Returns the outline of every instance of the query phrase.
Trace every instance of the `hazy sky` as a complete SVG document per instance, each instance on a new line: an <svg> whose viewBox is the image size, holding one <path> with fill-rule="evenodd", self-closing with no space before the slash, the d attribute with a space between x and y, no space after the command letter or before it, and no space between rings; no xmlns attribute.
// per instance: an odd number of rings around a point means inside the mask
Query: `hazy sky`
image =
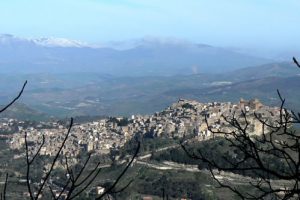
<svg viewBox="0 0 300 200"><path fill-rule="evenodd" d="M148 36L180 38L196 42L220 46L249 47L255 46L272 48L277 47L287 49L300 46L300 0L0 0L0 33L8 33L24 37L61 37L75 39L93 43L98 43L117 40L124 40Z"/></svg>

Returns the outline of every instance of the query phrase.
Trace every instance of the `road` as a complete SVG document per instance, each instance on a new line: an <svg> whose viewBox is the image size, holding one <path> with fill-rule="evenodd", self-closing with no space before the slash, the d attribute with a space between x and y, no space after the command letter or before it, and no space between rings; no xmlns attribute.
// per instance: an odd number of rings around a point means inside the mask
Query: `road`
<svg viewBox="0 0 300 200"><path fill-rule="evenodd" d="M153 169L162 170L180 170L190 172L198 172L206 174L210 176L211 176L211 174L209 170L205 169L200 170L197 165L189 165L177 163L176 162L166 161L159 163L154 163L149 160L146 160L151 157L152 153L148 153L148 154L141 155L136 158L133 164L137 164L145 166ZM230 172L226 172L222 171L220 172L217 170L213 170L215 177L219 180L224 183L232 183L236 185L249 185L250 182L254 183L258 181L258 180L250 177L244 176ZM271 180L272 184L276 187L283 187L289 185L289 183L285 181L284 183L283 181ZM154 151L155 153L164 151L180 147L180 144L170 146L161 148ZM127 163L127 159L132 157L126 155L126 159L120 160L116 163L121 165L122 164ZM110 164L106 164L99 167L103 168L107 168L111 166Z"/></svg>

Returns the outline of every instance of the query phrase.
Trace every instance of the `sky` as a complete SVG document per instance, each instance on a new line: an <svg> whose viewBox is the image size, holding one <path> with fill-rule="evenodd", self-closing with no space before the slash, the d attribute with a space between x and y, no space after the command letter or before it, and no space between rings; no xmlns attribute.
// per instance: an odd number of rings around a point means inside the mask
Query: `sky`
<svg viewBox="0 0 300 200"><path fill-rule="evenodd" d="M7 33L22 37L59 37L80 40L86 42L99 44L110 41L120 41L146 37L178 38L194 42L226 47L243 48L261 48L270 49L279 48L283 50L295 49L300 46L299 34L300 30L300 0L295 0L0 0L0 33Z"/></svg>

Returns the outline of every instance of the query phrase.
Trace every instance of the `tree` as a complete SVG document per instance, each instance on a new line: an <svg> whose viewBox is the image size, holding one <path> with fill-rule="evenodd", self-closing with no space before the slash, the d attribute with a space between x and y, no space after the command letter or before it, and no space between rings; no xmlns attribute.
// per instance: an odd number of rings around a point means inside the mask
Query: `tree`
<svg viewBox="0 0 300 200"><path fill-rule="evenodd" d="M41 150L45 143L45 139L44 134L41 143L37 147L37 151L33 155L29 155L27 134L25 131L24 137L25 141L26 165L26 179L27 189L31 200L35 200L39 199L42 195L49 196L57 200L62 199L62 195L64 195L64 199L72 200L78 197L89 188L96 179L101 171L100 162L96 164L90 172L86 170L92 155L93 154L89 154L83 164L80 168L76 170L69 166L68 158L65 156L64 158L65 162L66 174L68 174L67 180L63 183L61 183L61 187L60 191L56 195L54 192L51 181L51 176L54 172L54 168L58 161L62 156L61 152L68 138L72 128L73 124L73 118L71 118L68 130L64 138L64 139L54 157L53 160L48 163L50 167L40 178L40 185L35 185L31 182L31 178L32 174L31 169L38 157ZM109 198L110 194L118 193L124 191L134 180L130 180L123 188L117 189L117 185L125 174L128 169L131 165L138 154L140 147L139 141L133 155L130 161L123 170L113 182L113 183L104 190L96 199ZM18 95L8 104L0 110L0 113L4 112L7 109L17 101L21 96L25 88L27 81L26 80L24 84ZM0 197L4 200L6 199L6 191L8 183L8 174L6 174L5 183L2 191Z"/></svg>
<svg viewBox="0 0 300 200"><path fill-rule="evenodd" d="M278 96L281 103L279 116L277 120L273 121L265 120L255 112L255 118L262 126L262 130L259 136L251 136L249 129L249 121L246 113L243 109L238 117L235 113L231 116L221 116L234 131L225 131L213 129L209 126L207 118L205 119L208 130L212 132L216 138L220 136L224 138L233 154L229 155L222 155L222 161L227 164L222 164L213 157L209 157L201 150L196 151L188 149L187 145L181 144L182 148L190 158L206 163L209 170L212 176L216 181L220 187L227 188L243 199L255 199L272 198L281 199L300 198L300 189L299 185L300 179L300 135L296 128L300 121L300 113L285 108L285 100L277 89ZM233 184L220 179L218 175L221 171L228 172L233 172L248 175L252 177L246 186L246 190ZM300 65L294 57L293 62L300 68Z"/></svg>

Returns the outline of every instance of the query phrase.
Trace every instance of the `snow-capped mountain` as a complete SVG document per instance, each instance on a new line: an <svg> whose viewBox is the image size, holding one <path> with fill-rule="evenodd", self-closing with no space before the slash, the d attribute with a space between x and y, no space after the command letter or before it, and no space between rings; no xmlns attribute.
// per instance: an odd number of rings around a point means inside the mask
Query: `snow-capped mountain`
<svg viewBox="0 0 300 200"><path fill-rule="evenodd" d="M49 38L29 39L16 37L12 35L0 35L0 72L22 72L26 73L39 72L57 72L61 73L66 72L94 72L122 76L130 76L135 75L139 76L156 75L171 75L184 74L207 73L219 73L251 66L269 63L273 61L263 58L250 56L225 49L206 45L202 45L176 40L163 40L151 39L137 40L137 42L132 42L132 46L126 44L127 48L114 48L112 46L98 47L74 40L59 38ZM120 47L123 43L115 44L115 46Z"/></svg>
<svg viewBox="0 0 300 200"><path fill-rule="evenodd" d="M79 47L77 48L86 47L91 47L87 44L76 40L72 40L63 38L37 38L39 39L34 39L32 40L35 44L47 47Z"/></svg>
<svg viewBox="0 0 300 200"><path fill-rule="evenodd" d="M36 38L38 39L22 38L18 37L8 34L1 34L0 37L0 44L3 45L25 44L34 44L39 46L48 47L75 47L79 48L88 47L94 48L97 46L88 45L88 44L77 40L73 40L64 38L56 38L52 37L46 38Z"/></svg>

